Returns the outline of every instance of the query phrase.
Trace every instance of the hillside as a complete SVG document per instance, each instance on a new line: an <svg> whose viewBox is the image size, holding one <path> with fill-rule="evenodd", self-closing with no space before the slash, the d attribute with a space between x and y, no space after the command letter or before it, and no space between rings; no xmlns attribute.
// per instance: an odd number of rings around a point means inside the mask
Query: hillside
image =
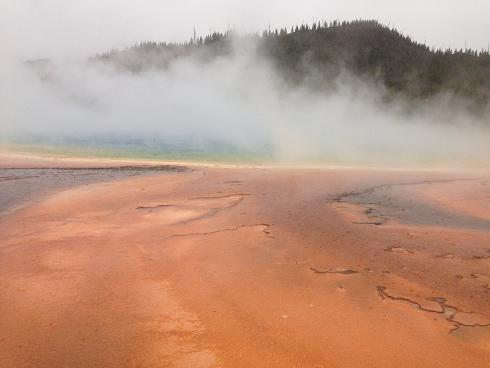
<svg viewBox="0 0 490 368"><path fill-rule="evenodd" d="M177 59L194 56L205 62L219 56L232 54L250 41L257 42L257 55L271 60L285 80L291 83L307 83L314 88L329 88L331 83L344 69L361 78L368 78L386 86L386 98L402 95L412 100L423 100L441 93L447 93L467 100L469 109L475 112L482 112L488 105L490 98L490 56L488 52L479 52L472 50L436 50L414 41L397 31L372 20L361 20L349 22L325 22L298 26L289 30L283 29L264 32L260 35L238 35L231 32L211 34L205 37L195 37L186 43L144 42L123 50L116 50L95 56L95 61L112 63L132 72L140 72L154 68L166 68Z"/></svg>

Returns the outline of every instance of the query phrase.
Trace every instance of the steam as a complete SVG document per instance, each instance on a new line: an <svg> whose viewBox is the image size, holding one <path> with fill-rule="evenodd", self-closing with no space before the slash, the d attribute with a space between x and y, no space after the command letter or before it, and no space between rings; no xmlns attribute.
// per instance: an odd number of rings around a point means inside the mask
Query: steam
<svg viewBox="0 0 490 368"><path fill-rule="evenodd" d="M487 165L490 160L489 125L469 115L446 96L441 96L408 113L404 101L382 102L382 86L356 78L346 72L339 76L332 91L322 92L314 91L307 84L293 87L285 83L271 64L258 56L253 45L235 50L232 56L219 58L205 63L189 58L175 62L166 70L150 70L135 75L108 65L88 63L84 61L38 61L34 67L13 59L1 67L4 87L0 93L0 135L4 141L34 136L46 139L73 137L89 139L102 136L116 139L152 139L158 142L181 142L188 145L215 142L247 152L254 152L266 163L296 163L408 166L429 165L449 166L468 165Z"/></svg>

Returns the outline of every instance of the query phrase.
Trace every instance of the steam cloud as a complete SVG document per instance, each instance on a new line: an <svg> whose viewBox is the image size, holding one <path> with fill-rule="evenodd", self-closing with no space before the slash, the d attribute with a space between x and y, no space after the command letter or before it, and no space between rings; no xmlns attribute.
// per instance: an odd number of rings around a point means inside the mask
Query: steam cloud
<svg viewBox="0 0 490 368"><path fill-rule="evenodd" d="M282 163L358 164L403 166L408 165L485 165L490 161L489 126L465 114L456 106L449 108L442 96L407 114L403 101L387 104L381 101L381 86L357 79L346 72L337 79L335 91L315 92L306 85L290 88L267 61L257 57L252 44L249 48L237 50L232 56L219 58L206 64L189 58L174 62L168 70L151 70L135 75L110 66L79 61L50 62L33 68L20 61L11 61L2 67L3 88L0 97L0 135L5 138L30 136L55 137L91 137L99 135L121 137L154 138L165 140L217 141L248 151L259 151L266 147L269 153L267 160Z"/></svg>

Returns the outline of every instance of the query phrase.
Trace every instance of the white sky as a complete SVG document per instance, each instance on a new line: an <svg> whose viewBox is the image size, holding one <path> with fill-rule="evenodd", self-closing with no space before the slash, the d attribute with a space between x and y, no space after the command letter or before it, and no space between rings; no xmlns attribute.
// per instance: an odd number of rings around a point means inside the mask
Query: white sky
<svg viewBox="0 0 490 368"><path fill-rule="evenodd" d="M377 19L384 23L389 23L419 41L438 47L450 47L463 48L466 43L471 48L486 49L490 38L490 0L342 0L249 0L245 1L231 0L210 0L206 1L192 0L169 1L157 0L0 0L0 42L3 48L2 53L19 58L52 57L81 57L112 48L124 47L140 40L165 40L176 41L190 38L194 25L199 34L205 34L214 29L222 31L231 26L243 31L257 31L265 29L270 21L272 27L291 26L303 21L364 18Z"/></svg>

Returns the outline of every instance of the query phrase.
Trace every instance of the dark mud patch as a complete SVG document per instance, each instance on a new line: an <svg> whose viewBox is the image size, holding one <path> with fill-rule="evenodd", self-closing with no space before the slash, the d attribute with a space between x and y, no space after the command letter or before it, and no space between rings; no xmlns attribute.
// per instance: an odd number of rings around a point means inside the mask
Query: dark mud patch
<svg viewBox="0 0 490 368"><path fill-rule="evenodd" d="M330 203L340 204L345 203L361 208L362 218L352 223L362 225L383 225L392 220L396 222L418 225L424 225L454 228L470 229L484 231L490 231L490 221L469 215L450 211L423 201L417 197L416 192L421 186L436 185L440 183L447 183L463 181L473 181L482 179L452 179L448 180L437 180L374 186L361 191L356 191L340 193L329 198Z"/></svg>
<svg viewBox="0 0 490 368"><path fill-rule="evenodd" d="M50 167L42 168L6 168L0 169L0 216L6 214L58 189L61 189L101 182L106 182L113 181L129 177L148 175L156 175L168 173L189 172L193 170L183 166L167 165L160 165L142 166L136 165L134 166L96 167L82 168L54 168Z"/></svg>

